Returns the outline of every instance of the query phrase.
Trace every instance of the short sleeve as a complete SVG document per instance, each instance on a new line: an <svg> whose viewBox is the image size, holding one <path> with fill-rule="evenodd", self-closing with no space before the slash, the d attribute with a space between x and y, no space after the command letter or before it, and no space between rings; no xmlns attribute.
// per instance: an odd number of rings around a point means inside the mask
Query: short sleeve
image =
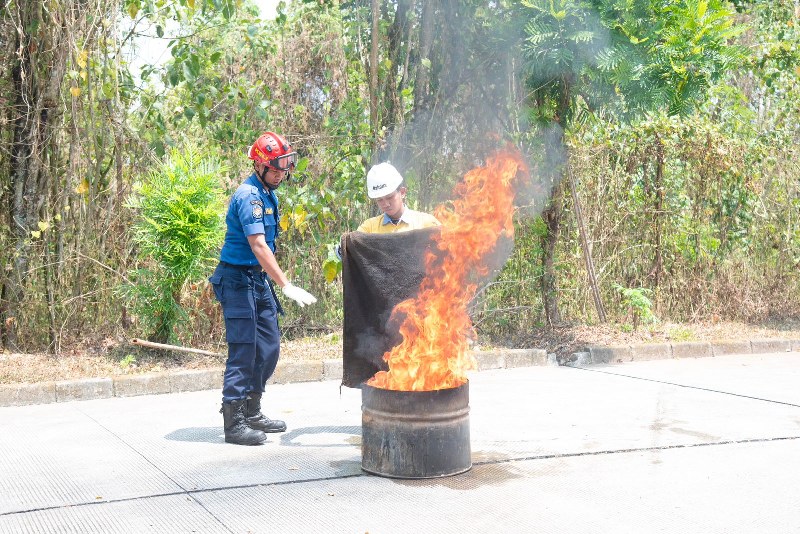
<svg viewBox="0 0 800 534"><path fill-rule="evenodd" d="M237 202L237 214L242 226L245 236L260 234L264 234L264 204L260 197L256 188L252 186L246 185L239 188L236 193L234 201Z"/></svg>

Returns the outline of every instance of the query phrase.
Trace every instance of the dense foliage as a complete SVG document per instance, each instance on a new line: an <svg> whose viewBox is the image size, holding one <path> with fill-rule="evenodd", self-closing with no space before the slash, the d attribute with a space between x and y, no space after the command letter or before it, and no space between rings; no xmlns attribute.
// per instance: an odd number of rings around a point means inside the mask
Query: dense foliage
<svg viewBox="0 0 800 534"><path fill-rule="evenodd" d="M222 169L218 161L209 157L202 157L190 145L183 150L173 149L165 163L155 166L141 182L136 184L127 206L134 211L133 240L142 266L128 274L126 283L121 286L130 307L141 322L143 329L154 342L166 342L171 340L180 326L186 322L187 315L181 304L181 295L187 283L202 278L215 264L216 255L224 237L222 188L218 182Z"/></svg>
<svg viewBox="0 0 800 534"><path fill-rule="evenodd" d="M794 1L647 0L399 1L297 1L279 4L277 17L264 18L247 0L0 0L0 257L0 338L5 349L62 351L109 336L145 336L203 345L220 343L221 321L206 280L226 197L250 170L242 150L266 128L284 133L302 154L299 169L279 191L283 208L278 260L293 279L321 298L319 304L290 313L283 325L286 336L335 329L342 325L341 289L330 245L374 211L362 186L369 165L391 159L409 180L411 206L427 210L450 198L454 183L496 147L511 141L529 158L535 180L519 197L514 252L499 276L479 291L471 309L478 332L488 336L511 336L561 321L649 323L655 320L759 320L800 314L800 186L797 148L800 137L800 14ZM180 204L202 208L198 237L163 241L166 222L144 212L162 213ZM195 192L184 185L180 153L195 162L218 162L202 171ZM145 59L158 42L167 46L164 58Z"/></svg>

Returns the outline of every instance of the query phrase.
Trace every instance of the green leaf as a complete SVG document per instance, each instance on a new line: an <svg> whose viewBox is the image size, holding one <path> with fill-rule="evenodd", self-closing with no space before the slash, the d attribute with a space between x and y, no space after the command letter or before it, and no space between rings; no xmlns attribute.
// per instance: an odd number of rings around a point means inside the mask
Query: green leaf
<svg viewBox="0 0 800 534"><path fill-rule="evenodd" d="M138 2L130 2L127 7L127 11L131 19L135 19L138 13L139 9L139 7Z"/></svg>
<svg viewBox="0 0 800 534"><path fill-rule="evenodd" d="M329 258L323 262L323 272L326 282L330 283L334 281L341 271L342 269L341 261L337 259L332 260Z"/></svg>
<svg viewBox="0 0 800 534"><path fill-rule="evenodd" d="M192 69L189 62L183 62L182 64L183 70L183 74L185 79L190 82L194 80L195 76L192 71Z"/></svg>
<svg viewBox="0 0 800 534"><path fill-rule="evenodd" d="M698 19L702 19L705 15L708 7L708 2L705 0L699 2L697 12L697 17Z"/></svg>
<svg viewBox="0 0 800 534"><path fill-rule="evenodd" d="M165 148L164 144L160 139L156 139L153 143L153 148L155 152L159 157L163 157L165 153Z"/></svg>

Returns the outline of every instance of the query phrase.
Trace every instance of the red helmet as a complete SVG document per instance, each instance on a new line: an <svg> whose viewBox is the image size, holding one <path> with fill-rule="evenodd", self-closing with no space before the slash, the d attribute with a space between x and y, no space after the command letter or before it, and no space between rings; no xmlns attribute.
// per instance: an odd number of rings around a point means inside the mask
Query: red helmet
<svg viewBox="0 0 800 534"><path fill-rule="evenodd" d="M272 168L284 171L293 171L297 163L298 155L292 149L291 145L281 136L273 132L266 132L262 134L248 150L248 158L260 162Z"/></svg>

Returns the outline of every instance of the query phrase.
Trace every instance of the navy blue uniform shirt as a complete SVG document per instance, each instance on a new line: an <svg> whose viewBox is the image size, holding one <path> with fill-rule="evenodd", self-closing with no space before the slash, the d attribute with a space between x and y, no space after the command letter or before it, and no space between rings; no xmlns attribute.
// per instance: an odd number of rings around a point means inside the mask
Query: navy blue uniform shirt
<svg viewBox="0 0 800 534"><path fill-rule="evenodd" d="M258 261L251 248L246 237L257 234L264 234L267 245L274 253L279 221L278 200L274 192L264 187L254 172L238 188L232 197L226 217L227 232L220 256L220 260L234 265L257 265Z"/></svg>

